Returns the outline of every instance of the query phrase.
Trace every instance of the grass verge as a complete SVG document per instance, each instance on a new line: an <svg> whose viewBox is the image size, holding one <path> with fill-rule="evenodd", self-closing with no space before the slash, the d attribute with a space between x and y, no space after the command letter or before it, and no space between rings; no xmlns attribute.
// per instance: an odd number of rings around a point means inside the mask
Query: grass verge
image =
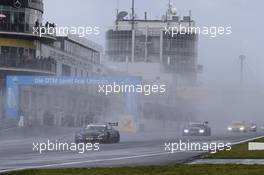
<svg viewBox="0 0 264 175"><path fill-rule="evenodd" d="M172 165L168 166L147 166L133 167L111 168L103 168L81 169L53 169L45 170L47 169L39 170L30 170L15 172L5 173L5 175L78 175L135 175L224 175L249 175L247 174L253 175L257 175L264 174L264 166L258 165Z"/></svg>

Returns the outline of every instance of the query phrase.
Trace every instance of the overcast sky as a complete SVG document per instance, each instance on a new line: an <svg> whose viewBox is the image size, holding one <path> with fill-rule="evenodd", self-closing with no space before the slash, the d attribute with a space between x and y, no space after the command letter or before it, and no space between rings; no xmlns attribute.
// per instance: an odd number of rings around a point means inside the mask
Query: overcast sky
<svg viewBox="0 0 264 175"><path fill-rule="evenodd" d="M180 15L187 15L189 10L192 10L192 15L196 22L197 26L232 26L232 35L215 38L204 36L199 36L199 63L204 65L204 72L200 77L200 81L204 83L229 83L239 80L239 66L238 55L243 54L247 55L246 66L246 79L252 81L263 84L264 80L264 60L262 52L264 48L263 45L263 26L264 28L263 12L264 0L172 0L173 4L177 8ZM131 0L44 0L45 12L44 17L44 21L54 22L60 26L100 26L102 33L113 24L117 7L121 10L131 11ZM144 11L147 11L149 18L158 19L165 13L168 5L168 0L135 0L136 12L139 17L143 17ZM90 37L104 46L104 35Z"/></svg>

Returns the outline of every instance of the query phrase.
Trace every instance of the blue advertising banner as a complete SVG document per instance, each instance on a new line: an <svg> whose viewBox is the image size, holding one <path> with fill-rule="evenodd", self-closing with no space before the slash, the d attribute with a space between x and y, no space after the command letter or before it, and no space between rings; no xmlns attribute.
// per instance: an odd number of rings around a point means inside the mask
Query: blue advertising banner
<svg viewBox="0 0 264 175"><path fill-rule="evenodd" d="M17 119L19 114L18 115L19 107L19 86L24 85L33 85L54 86L77 85L106 85L114 83L119 84L138 84L142 81L141 77L131 76L121 76L109 77L95 76L86 78L70 77L65 77L45 76L7 76L6 83L6 106L5 104L6 117L12 119ZM136 116L137 111L136 108L136 102L134 93L126 94L126 99L127 103L126 104L127 112L132 114Z"/></svg>

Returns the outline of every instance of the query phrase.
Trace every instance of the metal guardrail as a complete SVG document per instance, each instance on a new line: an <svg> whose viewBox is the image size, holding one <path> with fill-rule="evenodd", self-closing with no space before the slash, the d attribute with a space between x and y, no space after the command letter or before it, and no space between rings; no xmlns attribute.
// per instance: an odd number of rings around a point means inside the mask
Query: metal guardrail
<svg viewBox="0 0 264 175"><path fill-rule="evenodd" d="M56 60L52 58L46 58L40 57L42 58L22 57L24 56L9 57L2 55L0 55L0 68L6 68L21 69L25 69L43 71L53 73L53 74L56 73Z"/></svg>

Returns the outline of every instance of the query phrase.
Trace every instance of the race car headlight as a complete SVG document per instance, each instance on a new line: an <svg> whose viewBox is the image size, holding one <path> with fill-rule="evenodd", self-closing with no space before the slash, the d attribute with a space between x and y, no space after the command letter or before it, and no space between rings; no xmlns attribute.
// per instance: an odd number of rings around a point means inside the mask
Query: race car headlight
<svg viewBox="0 0 264 175"><path fill-rule="evenodd" d="M205 132L202 128L201 130L200 128L199 133L204 133Z"/></svg>
<svg viewBox="0 0 264 175"><path fill-rule="evenodd" d="M241 132L242 131L245 130L245 127L240 127Z"/></svg>
<svg viewBox="0 0 264 175"><path fill-rule="evenodd" d="M184 133L189 133L189 130L188 129L184 129Z"/></svg>
<svg viewBox="0 0 264 175"><path fill-rule="evenodd" d="M257 127L255 126L251 126L251 129L255 129Z"/></svg>
<svg viewBox="0 0 264 175"><path fill-rule="evenodd" d="M228 127L228 130L231 131L232 131L232 127Z"/></svg>

